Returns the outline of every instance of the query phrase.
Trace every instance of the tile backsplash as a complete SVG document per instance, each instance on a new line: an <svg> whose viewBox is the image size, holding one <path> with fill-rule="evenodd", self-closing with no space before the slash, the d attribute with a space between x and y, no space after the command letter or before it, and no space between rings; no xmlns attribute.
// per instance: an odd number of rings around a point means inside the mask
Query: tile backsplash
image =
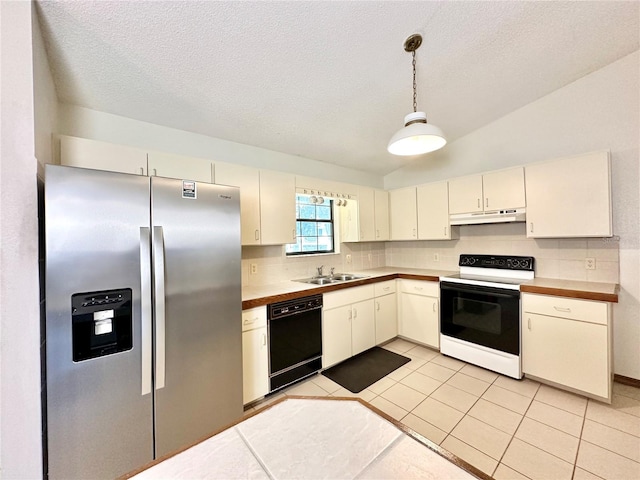
<svg viewBox="0 0 640 480"><path fill-rule="evenodd" d="M492 254L534 256L536 260L535 274L539 277L600 282L619 283L619 243L617 238L535 239L526 238L525 223L460 226L460 238L456 240L440 241L379 242L363 243L342 243L340 253L305 257L285 257L284 246L268 246L242 247L242 286L257 286L313 276L318 266L323 265L327 273L331 267L343 272L359 271L364 269L389 266L457 271L459 254ZM586 270L585 258L594 258L596 269ZM251 273L251 264L256 264L257 272Z"/></svg>

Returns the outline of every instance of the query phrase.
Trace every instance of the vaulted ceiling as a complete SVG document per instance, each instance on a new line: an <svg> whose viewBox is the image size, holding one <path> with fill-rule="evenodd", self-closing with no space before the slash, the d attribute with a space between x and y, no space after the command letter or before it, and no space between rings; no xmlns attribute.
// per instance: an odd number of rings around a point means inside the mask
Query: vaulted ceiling
<svg viewBox="0 0 640 480"><path fill-rule="evenodd" d="M411 55L402 48L408 35L419 32L425 40L417 52L418 110L426 110L429 121L443 129L451 141L639 49L639 2L595 1L491 1L469 2L439 1L137 1L39 1L37 9L60 101L144 121L384 175L413 159L387 154L386 143L412 109Z"/></svg>

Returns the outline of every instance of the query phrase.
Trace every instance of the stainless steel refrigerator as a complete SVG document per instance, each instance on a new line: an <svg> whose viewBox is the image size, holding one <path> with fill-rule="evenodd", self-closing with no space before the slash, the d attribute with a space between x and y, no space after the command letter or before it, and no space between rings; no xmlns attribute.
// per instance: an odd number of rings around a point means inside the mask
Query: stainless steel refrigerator
<svg viewBox="0 0 640 480"><path fill-rule="evenodd" d="M60 166L47 165L45 175L46 309L46 437L49 478L115 478L162 456L193 443L242 416L241 257L239 194L238 188L156 177L147 177Z"/></svg>

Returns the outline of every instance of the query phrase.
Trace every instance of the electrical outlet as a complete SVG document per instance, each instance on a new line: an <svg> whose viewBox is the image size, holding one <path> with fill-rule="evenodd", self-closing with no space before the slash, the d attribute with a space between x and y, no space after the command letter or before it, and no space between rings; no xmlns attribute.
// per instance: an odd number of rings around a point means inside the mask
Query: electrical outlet
<svg viewBox="0 0 640 480"><path fill-rule="evenodd" d="M440 258L439 253L434 253L433 256L433 261L435 262L439 262L440 260Z"/></svg>
<svg viewBox="0 0 640 480"><path fill-rule="evenodd" d="M591 257L587 257L589 258L585 258L585 268L588 270L595 270L596 268L596 262L595 258Z"/></svg>
<svg viewBox="0 0 640 480"><path fill-rule="evenodd" d="M257 274L258 270L258 265L256 263L252 263L250 266L250 270L251 274Z"/></svg>
<svg viewBox="0 0 640 480"><path fill-rule="evenodd" d="M352 256L351 254L347 254L346 257L346 262L347 264L351 264L352 262Z"/></svg>

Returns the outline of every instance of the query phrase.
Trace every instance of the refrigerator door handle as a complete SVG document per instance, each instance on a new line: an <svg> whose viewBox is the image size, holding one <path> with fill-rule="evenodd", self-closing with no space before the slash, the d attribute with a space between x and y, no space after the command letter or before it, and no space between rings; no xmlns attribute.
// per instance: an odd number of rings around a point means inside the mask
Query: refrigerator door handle
<svg viewBox="0 0 640 480"><path fill-rule="evenodd" d="M151 262L150 239L150 228L146 227L140 227L140 268L141 290L141 395L146 395L151 393L152 387L152 320L151 297Z"/></svg>
<svg viewBox="0 0 640 480"><path fill-rule="evenodd" d="M154 286L155 290L155 338L156 342L155 349L155 389L158 390L165 387L165 267L163 229L161 226L153 226L153 233Z"/></svg>

